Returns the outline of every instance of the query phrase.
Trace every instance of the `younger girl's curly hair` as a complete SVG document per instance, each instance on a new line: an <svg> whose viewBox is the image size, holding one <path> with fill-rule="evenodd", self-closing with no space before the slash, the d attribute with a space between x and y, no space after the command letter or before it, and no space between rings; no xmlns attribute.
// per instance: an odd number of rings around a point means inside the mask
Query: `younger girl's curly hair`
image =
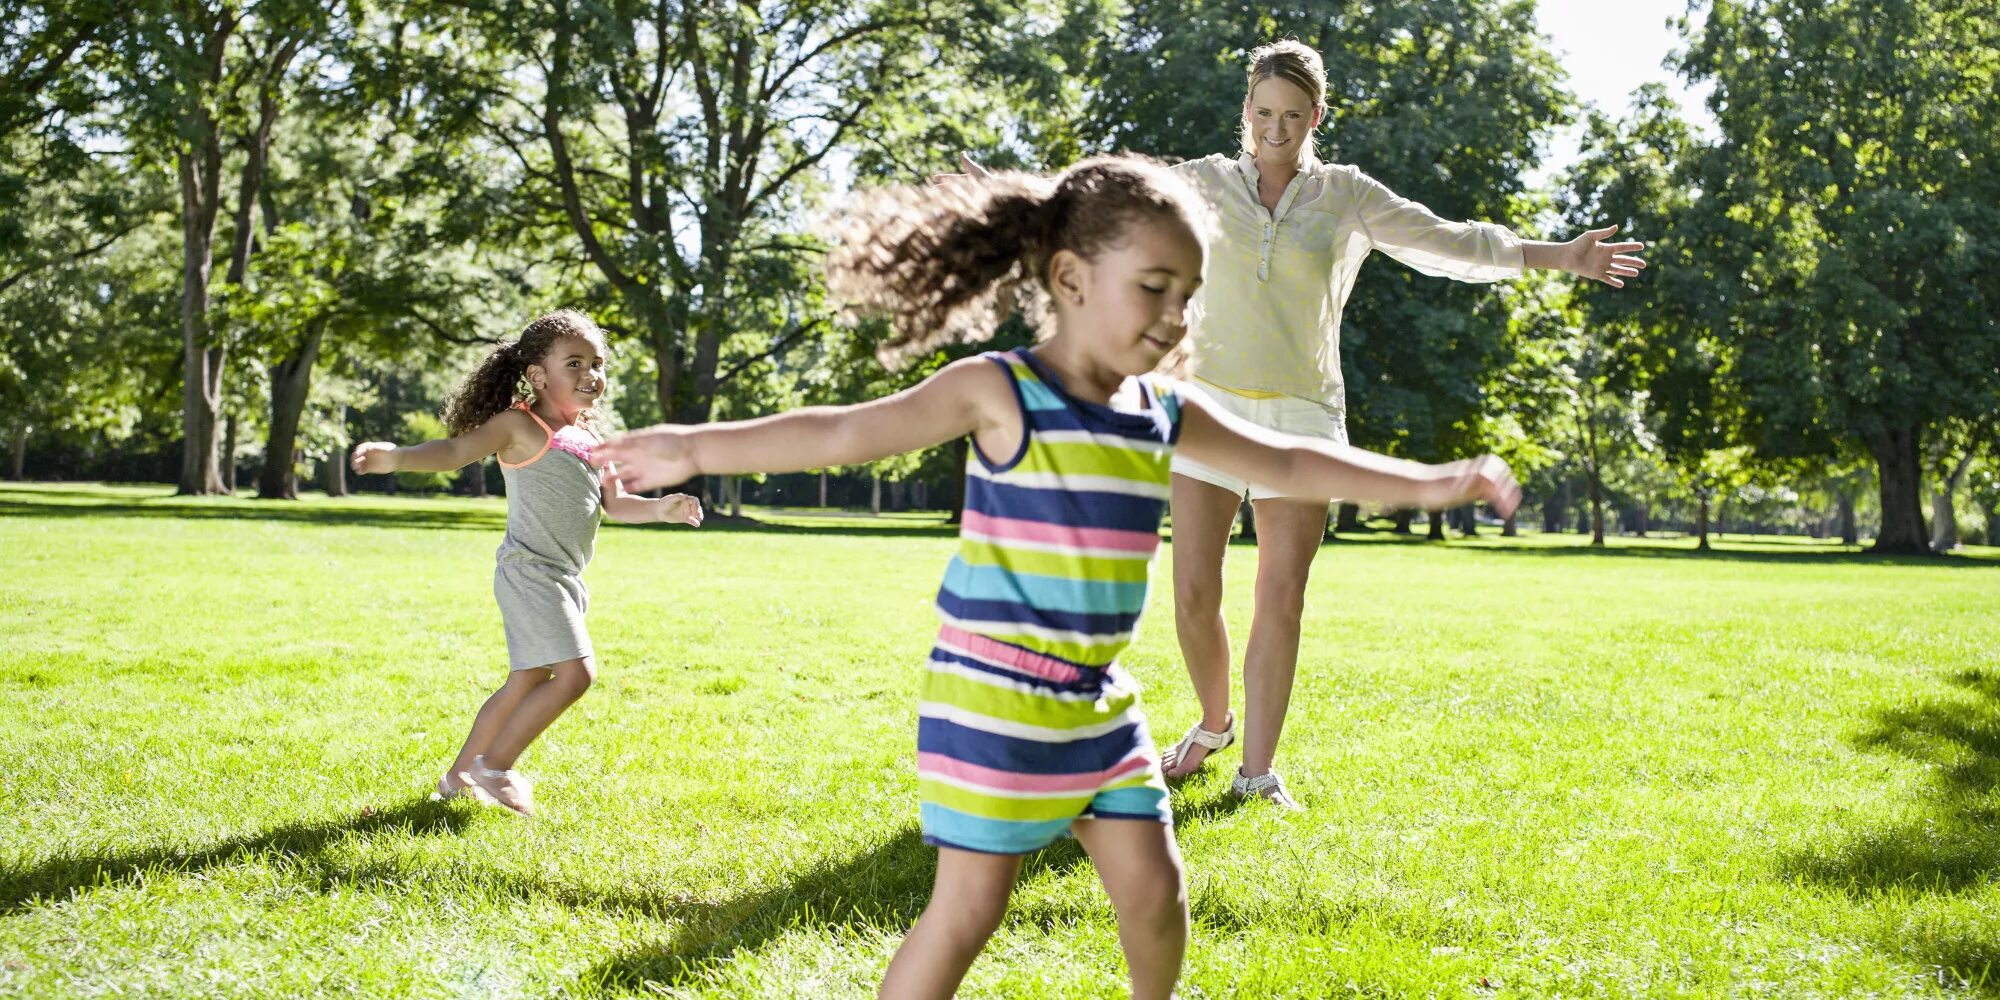
<svg viewBox="0 0 2000 1000"><path fill-rule="evenodd" d="M1133 224L1164 219L1178 221L1205 244L1212 214L1188 184L1155 161L1130 154L1087 159L1052 179L1011 171L943 186L881 188L861 193L830 222L835 245L827 260L828 288L853 314L886 316L894 333L877 351L878 358L891 369L946 344L982 342L1018 307L1046 333L1049 264L1056 252L1066 249L1088 260L1122 243ZM1168 370L1186 365L1184 348L1161 367Z"/></svg>
<svg viewBox="0 0 2000 1000"><path fill-rule="evenodd" d="M472 430L533 394L525 379L528 366L543 362L559 338L570 335L583 338L604 350L604 335L594 322L578 311L566 309L545 314L530 322L517 340L496 346L456 387L445 403L443 417L449 435L456 437Z"/></svg>

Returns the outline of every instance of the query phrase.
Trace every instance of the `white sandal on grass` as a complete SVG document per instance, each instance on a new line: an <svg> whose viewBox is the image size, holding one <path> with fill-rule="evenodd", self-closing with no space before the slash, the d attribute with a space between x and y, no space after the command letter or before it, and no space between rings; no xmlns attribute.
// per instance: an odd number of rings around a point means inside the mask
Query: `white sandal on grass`
<svg viewBox="0 0 2000 1000"><path fill-rule="evenodd" d="M1239 767L1231 782L1232 791L1241 796L1254 796L1263 798L1284 811L1302 813L1303 809L1289 794L1281 777L1273 770L1254 777L1246 776Z"/></svg>
<svg viewBox="0 0 2000 1000"><path fill-rule="evenodd" d="M1205 750L1202 760L1194 765L1197 770L1216 752L1233 744L1236 740L1235 719L1232 713L1225 729L1219 732L1204 730L1198 723L1190 728L1186 735L1163 755L1162 764L1163 771L1174 771L1193 747L1199 746Z"/></svg>
<svg viewBox="0 0 2000 1000"><path fill-rule="evenodd" d="M468 773L461 771L447 771L438 781L435 791L430 796L431 800L436 801L476 797L479 791Z"/></svg>
<svg viewBox="0 0 2000 1000"><path fill-rule="evenodd" d="M483 756L477 756L469 775L475 787L489 797L492 802L523 816L533 816L535 812L531 782L521 771L510 769L494 769L486 766Z"/></svg>

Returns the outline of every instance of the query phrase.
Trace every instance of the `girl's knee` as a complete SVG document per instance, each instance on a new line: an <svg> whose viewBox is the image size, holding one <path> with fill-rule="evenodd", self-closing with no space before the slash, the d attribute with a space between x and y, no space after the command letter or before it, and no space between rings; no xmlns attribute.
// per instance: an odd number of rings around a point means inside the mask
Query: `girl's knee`
<svg viewBox="0 0 2000 1000"><path fill-rule="evenodd" d="M1004 917L1009 901L1009 895L964 894L942 899L934 893L928 909L954 938L967 944L982 943L998 929Z"/></svg>
<svg viewBox="0 0 2000 1000"><path fill-rule="evenodd" d="M566 664L556 670L556 681L563 685L565 691L575 697L581 697L594 684L596 677L595 663L590 658Z"/></svg>

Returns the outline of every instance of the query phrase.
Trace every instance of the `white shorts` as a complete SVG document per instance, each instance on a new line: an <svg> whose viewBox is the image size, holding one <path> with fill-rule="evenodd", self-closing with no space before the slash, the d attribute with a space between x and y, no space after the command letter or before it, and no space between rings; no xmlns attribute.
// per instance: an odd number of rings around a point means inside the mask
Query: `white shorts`
<svg viewBox="0 0 2000 1000"><path fill-rule="evenodd" d="M1211 386L1202 386L1204 398L1228 412L1262 428L1301 437L1347 444L1344 409L1295 396L1254 399ZM1253 500L1281 498L1287 494L1239 478L1176 453L1172 460L1171 471L1230 491Z"/></svg>

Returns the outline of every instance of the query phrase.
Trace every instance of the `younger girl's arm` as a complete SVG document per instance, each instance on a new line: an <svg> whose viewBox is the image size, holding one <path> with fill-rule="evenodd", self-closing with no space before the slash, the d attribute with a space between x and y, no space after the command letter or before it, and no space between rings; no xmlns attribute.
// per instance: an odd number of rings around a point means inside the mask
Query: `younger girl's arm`
<svg viewBox="0 0 2000 1000"><path fill-rule="evenodd" d="M614 437L595 451L597 464L617 463L626 488L643 489L684 482L700 474L798 471L831 466L860 464L942 443L978 431L983 445L1006 444L988 437L1010 427L1017 436L1020 430L1012 388L1001 369L983 358L968 358L951 364L918 385L888 397L853 405L810 407L752 420L685 426L664 424Z"/></svg>
<svg viewBox="0 0 2000 1000"><path fill-rule="evenodd" d="M600 471L599 480L603 493L603 511L611 518L622 523L633 524L662 522L687 524L698 528L703 520L703 511L698 498L685 494L674 494L656 499L635 495L626 491L615 465L606 464Z"/></svg>
<svg viewBox="0 0 2000 1000"><path fill-rule="evenodd" d="M413 446L399 447L390 442L367 442L357 445L353 451L351 466L356 475L398 472L448 472L467 466L499 451L523 436L532 425L527 415L515 410L508 410L496 415L477 428L456 437L425 442Z"/></svg>
<svg viewBox="0 0 2000 1000"><path fill-rule="evenodd" d="M1484 500L1503 517L1513 513L1521 494L1507 465L1495 456L1434 465L1393 458L1350 446L1288 436L1250 424L1207 400L1201 392L1183 387L1184 415L1177 449L1192 460L1294 496L1383 502L1435 509Z"/></svg>

